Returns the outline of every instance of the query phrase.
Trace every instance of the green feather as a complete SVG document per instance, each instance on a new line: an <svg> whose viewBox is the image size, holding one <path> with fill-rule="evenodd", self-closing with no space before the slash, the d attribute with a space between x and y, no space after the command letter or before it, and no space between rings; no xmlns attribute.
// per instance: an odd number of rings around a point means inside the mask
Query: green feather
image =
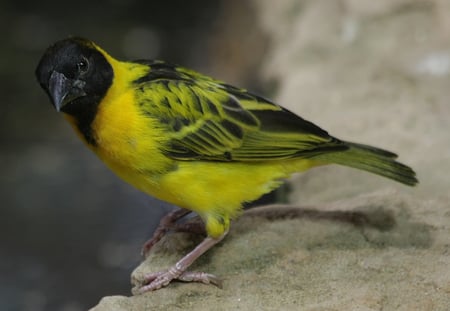
<svg viewBox="0 0 450 311"><path fill-rule="evenodd" d="M394 160L396 155L388 151L369 146L342 141L331 136L323 129L287 110L261 97L190 70L159 62L149 62L150 70L147 75L135 81L136 88L142 92L137 92L141 110L146 115L159 119L168 134L167 142L162 148L162 152L173 159L188 161L196 160L215 161L271 161L296 158L314 159L325 164L334 163L361 169L410 185L416 184L417 180L412 169Z"/></svg>

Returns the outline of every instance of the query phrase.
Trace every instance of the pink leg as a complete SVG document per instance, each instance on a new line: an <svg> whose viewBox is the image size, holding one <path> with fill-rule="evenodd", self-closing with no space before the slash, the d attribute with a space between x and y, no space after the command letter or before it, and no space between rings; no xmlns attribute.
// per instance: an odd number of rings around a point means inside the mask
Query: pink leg
<svg viewBox="0 0 450 311"><path fill-rule="evenodd" d="M145 285L138 289L138 293L142 293L159 289L168 285L173 280L177 280L189 282L201 282L207 284L213 284L220 287L222 282L215 276L210 274L199 272L186 272L187 268L199 257L209 249L222 240L228 232L225 232L223 235L215 239L207 236L198 246L166 271L153 273L149 274L145 276Z"/></svg>
<svg viewBox="0 0 450 311"><path fill-rule="evenodd" d="M178 223L173 225L171 229L175 232L183 232L196 234L207 235L204 223L198 218L197 220L189 220L188 222L179 224Z"/></svg>
<svg viewBox="0 0 450 311"><path fill-rule="evenodd" d="M141 254L144 256L146 256L154 245L174 226L176 221L190 213L191 211L184 209L179 208L164 216L161 220L157 228L150 239L146 241L142 247Z"/></svg>

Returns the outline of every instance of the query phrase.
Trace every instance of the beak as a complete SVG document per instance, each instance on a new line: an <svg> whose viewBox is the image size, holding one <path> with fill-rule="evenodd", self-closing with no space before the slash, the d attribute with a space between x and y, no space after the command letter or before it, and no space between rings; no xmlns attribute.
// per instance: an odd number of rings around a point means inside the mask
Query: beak
<svg viewBox="0 0 450 311"><path fill-rule="evenodd" d="M54 71L53 71L50 77L49 82L49 94L57 111L61 111L63 107L74 100L78 98L86 95L83 89L85 82L80 80L72 80L67 78L64 74Z"/></svg>

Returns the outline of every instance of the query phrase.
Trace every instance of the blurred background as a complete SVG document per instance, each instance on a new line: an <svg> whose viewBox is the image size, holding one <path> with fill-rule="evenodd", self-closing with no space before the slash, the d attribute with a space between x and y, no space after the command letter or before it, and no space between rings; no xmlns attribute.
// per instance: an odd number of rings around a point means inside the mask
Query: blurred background
<svg viewBox="0 0 450 311"><path fill-rule="evenodd" d="M0 1L0 27L2 34L0 65L1 110L0 121L0 310L54 310L73 311L84 310L95 305L103 295L130 294L129 274L140 261L140 246L152 233L161 216L172 208L135 190L117 178L81 143L61 116L55 112L48 99L35 80L34 70L44 50L55 41L71 35L83 36L98 43L114 56L122 59L157 58L184 65L224 80L256 90L262 90L258 69L267 42L262 31L255 26L254 13L249 1L195 1L81 0L74 2L44 0L40 1Z"/></svg>
<svg viewBox="0 0 450 311"><path fill-rule="evenodd" d="M55 112L48 99L35 81L34 70L45 49L55 41L71 35L84 36L96 42L114 56L121 59L157 58L180 64L272 98L339 137L372 144L400 153L400 160L416 169L421 183L418 187L410 189L378 177L341 167L324 167L309 171L296 177L290 199L301 204L333 203L356 196L388 189L399 195L410 195L412 202L424 199L423 208L410 208L416 219L427 220L440 233L435 251L448 259L448 211L450 107L450 1L445 0L216 0L167 1L111 0L66 2L53 0L31 1L4 1L0 2L0 27L2 34L0 65L1 112L0 119L0 311L47 310L80 311L95 305L103 295L130 295L129 275L140 261L140 246L152 233L161 216L172 208L135 190L117 178L80 142L62 116ZM447 265L424 259L418 265L441 268L426 274L442 278L442 288L448 288L447 275L441 276ZM397 295L388 288L385 296L395 304ZM424 300L417 292L406 289L402 291Z"/></svg>

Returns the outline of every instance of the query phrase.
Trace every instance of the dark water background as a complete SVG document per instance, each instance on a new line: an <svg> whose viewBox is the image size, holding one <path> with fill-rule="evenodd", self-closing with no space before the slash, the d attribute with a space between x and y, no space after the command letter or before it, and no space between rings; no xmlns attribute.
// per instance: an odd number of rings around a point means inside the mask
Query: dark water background
<svg viewBox="0 0 450 311"><path fill-rule="evenodd" d="M256 90L259 86L257 68L267 43L255 24L252 8L246 1L144 1L132 0L86 1L1 1L0 8L1 49L0 66L1 110L0 121L0 310L54 310L73 311L84 310L96 304L103 295L130 294L129 274L140 260L139 247L151 234L160 217L173 207L138 192L115 177L77 138L61 116L54 111L44 93L35 81L34 70L45 48L53 42L69 35L79 35L92 39L117 58L158 58L185 65L227 81Z"/></svg>

